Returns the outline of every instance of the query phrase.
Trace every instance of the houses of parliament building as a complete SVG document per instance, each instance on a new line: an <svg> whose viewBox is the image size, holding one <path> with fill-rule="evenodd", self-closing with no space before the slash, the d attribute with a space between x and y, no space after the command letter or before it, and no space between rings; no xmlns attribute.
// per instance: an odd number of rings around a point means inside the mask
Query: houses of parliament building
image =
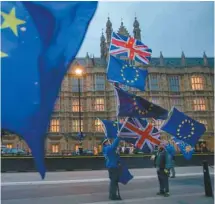
<svg viewBox="0 0 215 204"><path fill-rule="evenodd" d="M75 151L79 144L77 138L79 130L79 111L78 88L78 80L71 73L72 67L79 65L83 67L86 73L81 80L81 127L85 136L83 142L84 149L92 150L95 146L101 148L100 144L104 134L102 125L98 119L105 119L116 120L116 102L112 84L107 81L106 76L106 72L108 56L108 49L111 41L112 27L111 21L108 17L105 32L101 34L100 43L100 57L96 58L87 54L85 58L76 58L64 78L59 95L54 108L47 135L45 147L47 152L52 153L59 153L63 151ZM214 150L214 58L208 58L204 52L202 58L187 58L183 52L179 58L166 58L160 51L160 56L156 58L152 58L150 63L147 67L149 73L146 85L146 92L141 92L136 89L124 86L122 88L145 98L150 101L163 107L168 110L173 106L205 125L207 130L200 140L200 142L204 143L209 150ZM2 139L2 144L10 148L19 146L19 148L27 149L25 142L15 135L11 134L6 134ZM141 31L138 20L135 17L133 25L133 33L130 35L122 21L117 33L127 36L133 35L136 39L141 40ZM159 128L163 121L159 120L154 122L155 126ZM167 137L166 133L162 131L162 137Z"/></svg>

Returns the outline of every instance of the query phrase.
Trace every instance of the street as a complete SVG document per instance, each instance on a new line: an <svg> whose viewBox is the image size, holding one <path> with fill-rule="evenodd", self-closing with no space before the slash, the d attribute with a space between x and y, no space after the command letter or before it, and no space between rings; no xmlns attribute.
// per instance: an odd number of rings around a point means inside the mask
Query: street
<svg viewBox="0 0 215 204"><path fill-rule="evenodd" d="M60 204L58 203L67 204L102 204L115 203L142 204L140 203L149 204L209 204L213 204L213 198L205 197L204 190L202 167L178 167L176 170L176 178L170 179L170 197L167 198L155 195L158 191L158 183L155 169L132 169L131 171L135 178L128 184L124 186L120 184L121 196L124 201L108 201L108 179L106 171L87 171L65 172L61 172L47 173L46 179L42 182L38 173L2 173L2 190L1 195L3 204ZM213 169L210 167L211 179L213 182Z"/></svg>

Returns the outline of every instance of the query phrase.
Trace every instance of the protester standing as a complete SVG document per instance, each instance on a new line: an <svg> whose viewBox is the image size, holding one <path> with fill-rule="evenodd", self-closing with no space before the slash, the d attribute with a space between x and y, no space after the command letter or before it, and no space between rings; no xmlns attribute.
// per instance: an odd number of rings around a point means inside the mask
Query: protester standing
<svg viewBox="0 0 215 204"><path fill-rule="evenodd" d="M171 156L165 149L165 148L164 144L161 144L158 149L157 156L156 154L155 161L155 165L157 169L157 173L158 177L160 190L157 194L158 195L163 195L166 197L170 196L169 195L169 171L171 167Z"/></svg>
<svg viewBox="0 0 215 204"><path fill-rule="evenodd" d="M120 140L120 138L118 137L111 143L109 139L104 139L102 143L103 147L103 153L106 160L106 166L108 169L110 181L109 192L109 199L112 200L121 200L121 198L119 192L119 188L118 184L120 176L120 166L119 168L120 162L120 157L118 153L117 155L117 148L119 144Z"/></svg>

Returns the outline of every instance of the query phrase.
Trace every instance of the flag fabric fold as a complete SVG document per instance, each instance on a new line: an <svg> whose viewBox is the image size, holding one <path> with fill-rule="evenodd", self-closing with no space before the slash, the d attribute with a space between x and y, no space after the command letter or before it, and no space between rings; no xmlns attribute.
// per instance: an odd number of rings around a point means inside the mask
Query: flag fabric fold
<svg viewBox="0 0 215 204"><path fill-rule="evenodd" d="M165 109L139 96L137 96L134 94L129 93L123 90L118 87L115 87L115 92L117 99L117 115L122 117L126 117L145 118L150 118L166 120L168 116L168 111Z"/></svg>
<svg viewBox="0 0 215 204"><path fill-rule="evenodd" d="M131 118L127 118L125 122L123 124L120 130L119 136L124 140L127 142L134 144L135 147L141 150L146 153L151 152L154 150L155 146L157 146L161 143L160 138L160 133L157 128L153 127L154 126L147 121L148 120L143 119Z"/></svg>
<svg viewBox="0 0 215 204"><path fill-rule="evenodd" d="M204 125L193 119L183 113L179 111L174 107L173 107L169 114L169 117L163 125L162 124L161 130L162 130L170 134L178 139L183 141L183 142L187 143L192 146L195 146L198 141L202 135L203 135L206 130Z"/></svg>
<svg viewBox="0 0 215 204"><path fill-rule="evenodd" d="M148 71L140 68L138 68L125 62L110 55L107 70L107 79L112 82L116 82L119 83L132 87L139 89L143 91L145 90L145 84L148 73Z"/></svg>
<svg viewBox="0 0 215 204"><path fill-rule="evenodd" d="M120 130L121 127L123 125L119 123L119 125L117 121L106 120L98 119L101 121L102 125L105 135L105 137L110 138L108 139L112 139L116 138L118 131L118 125Z"/></svg>
<svg viewBox="0 0 215 204"><path fill-rule="evenodd" d="M36 164L38 170L43 178L45 177L44 152L44 142L46 134L56 98L60 89L62 80L81 45L87 30L89 24L97 8L97 2L2 2L1 7L2 24L1 29L2 45L1 49L2 77L2 102L1 106L2 114L2 128L22 136L32 151Z"/></svg>
<svg viewBox="0 0 215 204"><path fill-rule="evenodd" d="M120 160L120 167L119 167L121 171L120 173L121 173L119 178L119 182L123 184L124 185L126 185L129 181L133 179L133 176L130 172L127 166L123 160L121 158Z"/></svg>

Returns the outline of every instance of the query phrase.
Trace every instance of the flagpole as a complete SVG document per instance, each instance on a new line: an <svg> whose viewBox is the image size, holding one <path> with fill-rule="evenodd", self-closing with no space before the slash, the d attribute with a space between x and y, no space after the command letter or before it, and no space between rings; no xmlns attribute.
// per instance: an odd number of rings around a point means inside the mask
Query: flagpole
<svg viewBox="0 0 215 204"><path fill-rule="evenodd" d="M117 134L118 132L117 137L120 131L119 128L119 118L120 117L116 116L117 123ZM117 105L116 93L115 96L115 100L116 110L116 114L117 116L117 107L118 103ZM113 87L114 85L114 88L117 87L119 88L119 83L114 83ZM115 90L114 91L115 93Z"/></svg>

